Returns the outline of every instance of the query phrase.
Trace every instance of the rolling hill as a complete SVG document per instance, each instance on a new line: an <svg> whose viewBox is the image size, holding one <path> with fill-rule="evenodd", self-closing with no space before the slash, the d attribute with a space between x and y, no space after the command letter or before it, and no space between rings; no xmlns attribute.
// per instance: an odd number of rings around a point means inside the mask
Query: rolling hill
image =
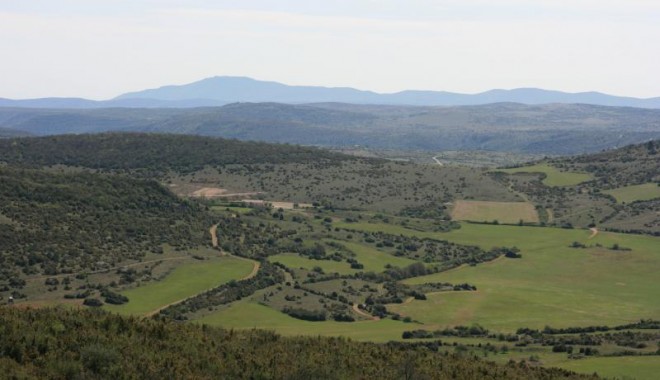
<svg viewBox="0 0 660 380"><path fill-rule="evenodd" d="M325 103L306 105L294 105L275 103L236 103L223 106L191 109L126 109L66 110L0 108L0 127L37 135L118 131L189 134L270 142L339 147L352 147L356 145L377 149L441 151L446 150L478 150L542 154L573 154L594 152L660 138L660 110L582 105L529 105L502 103L476 106L442 107L378 106Z"/></svg>

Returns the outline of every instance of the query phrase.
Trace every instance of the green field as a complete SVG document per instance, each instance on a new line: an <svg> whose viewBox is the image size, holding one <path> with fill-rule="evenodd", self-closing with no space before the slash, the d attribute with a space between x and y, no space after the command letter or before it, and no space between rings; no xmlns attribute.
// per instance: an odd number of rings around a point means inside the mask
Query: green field
<svg viewBox="0 0 660 380"><path fill-rule="evenodd" d="M524 256L520 259L500 259L473 267L466 266L445 272L406 280L409 285L430 282L470 283L479 287L477 292L454 292L430 294L427 301L414 301L405 305L390 305L392 310L425 323L442 326L479 323L488 328L501 331L512 331L520 327L542 328L546 325L561 327L594 325L616 325L634 321L640 318L658 318L660 314L660 300L657 296L657 273L660 268L660 238L609 233L602 233L588 240L589 232L584 230L464 224L461 229L440 235L444 238L459 243L477 244L485 248L496 246L518 246ZM604 247L577 249L568 247L574 240L589 245L600 244ZM633 251L617 251L606 249L616 243Z"/></svg>
<svg viewBox="0 0 660 380"><path fill-rule="evenodd" d="M497 169L498 172L502 172L510 174L521 173L543 173L547 176L543 181L544 184L548 186L572 186L593 179L592 174L586 173L564 172L548 164L538 164L536 165L516 168L504 169Z"/></svg>
<svg viewBox="0 0 660 380"><path fill-rule="evenodd" d="M322 268L325 273L353 274L357 272L357 270L351 268L349 263L343 261L339 262L332 260L318 260L310 259L306 257L302 257L294 253L288 253L284 254L280 254L268 257L268 260L273 263L278 262L290 268L303 268L308 270L312 270L316 267Z"/></svg>
<svg viewBox="0 0 660 380"><path fill-rule="evenodd" d="M356 340L382 342L393 340L400 340L402 332L416 327L410 324L388 319L376 321L365 321L348 323L331 321L317 322L312 322L296 319L269 307L259 304L249 298L233 303L229 306L197 320L195 322L227 328L244 329L256 328L274 330L281 334L290 336L301 335L348 336Z"/></svg>
<svg viewBox="0 0 660 380"><path fill-rule="evenodd" d="M526 202L501 202L456 200L452 210L452 220L463 221L491 222L496 220L500 223L505 223L512 224L520 221L536 223L539 222L538 214L533 204Z"/></svg>
<svg viewBox="0 0 660 380"><path fill-rule="evenodd" d="M403 268L416 262L416 261L406 258L394 256L367 245L353 242L340 241L334 240L328 240L338 243L342 245L354 253L358 262L364 265L364 271L372 271L377 273L385 270L387 265L389 265Z"/></svg>
<svg viewBox="0 0 660 380"><path fill-rule="evenodd" d="M654 356L638 357L631 356L627 357L608 357L592 358L577 360L565 360L551 365L580 373L597 373L601 376L612 378L644 380L652 380L657 379L660 369L660 356Z"/></svg>
<svg viewBox="0 0 660 380"><path fill-rule="evenodd" d="M122 305L104 305L107 310L123 314L143 315L154 311L166 305L186 298L233 280L237 280L249 274L254 266L248 261L226 256L212 259L207 261L181 265L168 275L164 279L121 292L129 298L129 303Z"/></svg>
<svg viewBox="0 0 660 380"><path fill-rule="evenodd" d="M660 198L660 186L655 183L647 183L645 184L628 186L609 190L602 191L603 193L611 195L620 203L624 202L627 203L638 201L648 200L656 198Z"/></svg>

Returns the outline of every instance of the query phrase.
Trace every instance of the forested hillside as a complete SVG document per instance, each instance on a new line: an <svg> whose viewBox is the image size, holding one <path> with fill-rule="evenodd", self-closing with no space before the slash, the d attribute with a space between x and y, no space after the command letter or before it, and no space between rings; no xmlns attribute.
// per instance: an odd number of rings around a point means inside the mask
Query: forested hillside
<svg viewBox="0 0 660 380"><path fill-rule="evenodd" d="M0 128L9 128L37 135L47 135L73 133L95 133L113 131L187 134L270 142L341 147L364 146L376 149L420 150L432 151L455 150L478 150L542 154L575 154L600 151L660 137L660 110L571 104L526 105L511 103L500 103L475 106L433 107L360 105L329 103L297 105L270 103L236 103L223 106L188 109L128 109L114 108L90 110L0 108Z"/></svg>
<svg viewBox="0 0 660 380"><path fill-rule="evenodd" d="M211 218L200 205L178 198L155 181L138 180L120 176L108 176L90 173L57 173L33 169L21 169L5 166L0 168L0 237L1 279L20 285L19 274L45 274L50 275L108 268L126 259L139 259L147 252L161 252L163 243L183 249L208 243L203 233L211 223Z"/></svg>
<svg viewBox="0 0 660 380"><path fill-rule="evenodd" d="M228 379L334 379L357 378L407 379L592 379L596 376L577 375L566 370L529 367L517 364L499 365L468 356L448 355L434 352L433 345L422 345L357 343L343 338L323 338L313 337L283 338L272 332L258 330L239 332L199 326L123 317L93 310L77 311L61 309L21 310L0 307L0 369L3 377L21 379L48 378L143 379L165 378Z"/></svg>
<svg viewBox="0 0 660 380"><path fill-rule="evenodd" d="M69 135L34 138L24 138L0 140L0 161L12 164L37 166L64 165L106 170L134 170L139 169L161 174L170 170L180 172L192 172L208 166L222 166L232 164L271 164L316 162L321 164L360 160L357 158L314 148L253 142L245 142L233 140L192 136L153 134L123 133L110 133L95 135Z"/></svg>

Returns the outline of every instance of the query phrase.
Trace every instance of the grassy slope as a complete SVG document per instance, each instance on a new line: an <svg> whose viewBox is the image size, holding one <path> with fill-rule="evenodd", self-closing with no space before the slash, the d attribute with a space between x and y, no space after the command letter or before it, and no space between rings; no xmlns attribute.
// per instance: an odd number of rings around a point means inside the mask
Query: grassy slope
<svg viewBox="0 0 660 380"><path fill-rule="evenodd" d="M649 356L645 357L609 357L593 358L578 360L566 360L561 362L553 363L554 366L566 369L580 373L597 373L601 376L616 377L624 379L629 378L640 380L652 380L658 378L658 370L660 367L660 357L656 356Z"/></svg>
<svg viewBox="0 0 660 380"><path fill-rule="evenodd" d="M543 173L547 175L543 182L546 186L569 186L578 184L589 180L593 178L592 174L585 173L567 172L563 172L556 168L547 164L536 164L538 165L507 169L498 169L497 171L511 174L520 173Z"/></svg>
<svg viewBox="0 0 660 380"><path fill-rule="evenodd" d="M354 253L358 262L364 265L364 271L381 272L385 270L387 265L389 265L403 268L416 262L413 260L401 257L397 257L378 250L367 245L351 242L332 240L342 245Z"/></svg>
<svg viewBox="0 0 660 380"><path fill-rule="evenodd" d="M609 194L616 198L617 202L625 202L627 203L637 201L649 200L660 197L660 186L655 183L647 183L645 184L635 185L617 188L615 189L603 191L603 193Z"/></svg>
<svg viewBox="0 0 660 380"><path fill-rule="evenodd" d="M273 263L278 262L291 268L302 268L311 270L315 267L320 267L326 273L352 274L357 272L357 270L351 269L350 264L344 261L340 262L329 260L316 260L305 257L298 256L298 254L290 253L271 256L267 259Z"/></svg>
<svg viewBox="0 0 660 380"><path fill-rule="evenodd" d="M353 340L383 342L391 340L399 340L403 331L408 330L414 327L409 324L388 319L384 320L355 322L351 323L330 321L318 322L303 321L289 316L267 306L262 305L250 299L244 299L216 312L199 319L195 322L216 326L223 326L228 328L245 329L257 328L274 330L281 334L290 336L303 335L342 336L350 336Z"/></svg>
<svg viewBox="0 0 660 380"><path fill-rule="evenodd" d="M207 261L183 265L177 268L169 275L162 280L122 292L130 301L123 305L106 305L107 310L123 314L146 314L168 304L178 301L233 280L237 280L249 274L253 267L251 263L245 260L241 260L231 257L222 257Z"/></svg>
<svg viewBox="0 0 660 380"><path fill-rule="evenodd" d="M476 285L480 291L429 295L429 301L414 301L406 305L392 305L392 310L430 324L447 325L479 323L494 330L511 331L524 326L541 328L546 325L559 326L583 326L597 324L615 325L645 317L657 318L660 314L660 302L657 298L656 277L660 264L660 258L657 254L660 242L657 238L609 233L601 233L590 241L588 231L525 227L479 225L466 225L461 229L440 236L454 242L477 244L487 248L498 245L520 247L523 259L503 259L473 267L462 267L452 271L406 280L409 284L440 281L456 283L467 282ZM606 247L616 243L623 247L630 247L633 251L614 251L602 248L574 249L567 246L575 240L589 245L599 243Z"/></svg>

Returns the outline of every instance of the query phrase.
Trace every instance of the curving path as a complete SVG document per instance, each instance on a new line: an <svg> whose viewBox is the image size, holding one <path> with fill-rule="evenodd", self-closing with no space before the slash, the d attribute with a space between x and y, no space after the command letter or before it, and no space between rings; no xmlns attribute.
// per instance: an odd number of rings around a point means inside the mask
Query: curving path
<svg viewBox="0 0 660 380"><path fill-rule="evenodd" d="M377 321L381 319L380 318L375 316L373 316L362 310L358 307L358 304L354 303L352 307L353 311L358 314L373 321Z"/></svg>

